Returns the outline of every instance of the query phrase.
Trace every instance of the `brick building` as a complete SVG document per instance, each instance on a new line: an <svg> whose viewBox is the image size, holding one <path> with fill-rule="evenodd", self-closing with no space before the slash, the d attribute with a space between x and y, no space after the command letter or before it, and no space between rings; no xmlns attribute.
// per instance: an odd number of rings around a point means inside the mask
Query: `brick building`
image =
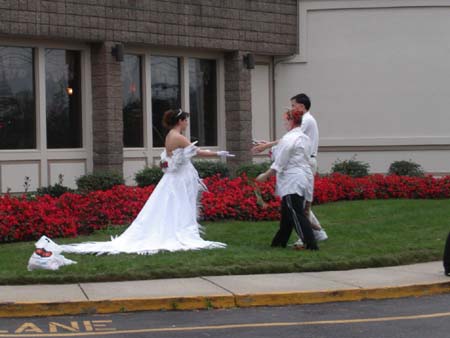
<svg viewBox="0 0 450 338"><path fill-rule="evenodd" d="M134 173L147 165L156 164L162 149L164 134L160 121L163 111L170 107L180 107L192 113L187 137L210 149L226 149L238 155L229 162L232 166L266 157L252 158L249 152L252 139L275 139L283 134L282 112L293 95L304 91L312 97L312 112L319 124L320 142L318 162L320 173L329 172L334 161L356 158L370 164L372 173L385 173L392 161L411 160L421 164L428 173L442 175L450 173L450 123L448 85L449 65L450 5L447 0L80 0L0 0L0 192L31 190L63 180L63 184L74 187L76 177L89 172L108 169L122 172L128 184L133 184Z"/></svg>
<svg viewBox="0 0 450 338"><path fill-rule="evenodd" d="M234 165L249 161L252 132L259 120L252 123L252 84L253 60L269 86L274 57L296 54L298 41L297 0L231 0L227 1L211 0L0 0L0 192L25 190L24 183L31 190L63 180L63 185L74 186L76 177L91 171L110 170L122 172L130 184L136 170L155 163L161 151L164 134L160 121L163 112L170 107L180 107L192 113L188 137L211 149L226 149L237 155L229 164ZM265 110L263 131L265 139L275 136L269 121L272 112L270 91L267 91L258 107L258 99L253 99L253 106Z"/></svg>

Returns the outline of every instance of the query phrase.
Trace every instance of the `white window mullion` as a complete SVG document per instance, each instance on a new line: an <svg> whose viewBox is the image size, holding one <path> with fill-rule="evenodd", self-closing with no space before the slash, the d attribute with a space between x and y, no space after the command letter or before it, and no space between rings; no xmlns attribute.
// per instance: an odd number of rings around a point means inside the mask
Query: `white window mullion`
<svg viewBox="0 0 450 338"><path fill-rule="evenodd" d="M181 57L181 82L181 103L183 111L185 111L189 112L190 108L189 84L189 57ZM185 135L190 141L190 124L187 130L186 131L186 135Z"/></svg>
<svg viewBox="0 0 450 338"><path fill-rule="evenodd" d="M224 63L224 58L222 57L217 59L217 70L216 68L217 74L217 84L216 88L217 92L217 130L218 146L222 149L226 149L226 144L225 125L226 121L225 116L225 94Z"/></svg>
<svg viewBox="0 0 450 338"><path fill-rule="evenodd" d="M82 108L82 141L83 149L85 149L87 154L86 168L87 172L93 172L93 136L92 113L93 109L92 98L92 83L90 79L92 78L91 69L91 63L90 50L86 49L81 51L81 74Z"/></svg>
<svg viewBox="0 0 450 338"><path fill-rule="evenodd" d="M153 142L152 117L152 101L151 78L151 57L150 53L146 53L143 57L142 64L142 82L143 104L144 132L144 146L146 154L146 162L150 167L153 163L153 155L152 146Z"/></svg>
<svg viewBox="0 0 450 338"><path fill-rule="evenodd" d="M40 184L43 186L49 186L48 167L47 138L46 121L46 102L45 79L45 48L39 47L41 48L36 48L35 54L36 56L35 60L36 90L35 94L36 100L36 111L37 133L37 149L41 152L40 160Z"/></svg>

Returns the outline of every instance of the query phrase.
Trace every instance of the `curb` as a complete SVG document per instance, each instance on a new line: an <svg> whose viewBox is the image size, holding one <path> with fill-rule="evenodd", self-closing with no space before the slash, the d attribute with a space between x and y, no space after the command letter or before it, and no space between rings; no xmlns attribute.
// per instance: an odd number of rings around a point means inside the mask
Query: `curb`
<svg viewBox="0 0 450 338"><path fill-rule="evenodd" d="M96 314L121 313L126 312L172 310L198 310L231 308L238 307L279 306L307 304L315 304L331 302L389 299L426 296L450 293L450 281L436 283L362 289L334 290L329 290L309 292L283 292L251 294L240 294L225 296L168 297L144 299L123 299L71 302L36 302L0 303L0 318L23 317L37 317L63 315Z"/></svg>
<svg viewBox="0 0 450 338"><path fill-rule="evenodd" d="M439 294L450 293L450 281L430 284L420 284L400 286L362 289L335 290L325 291L274 293L268 294L236 295L236 306L241 307L268 306L279 306L309 304L315 304L333 302L358 301L365 300L393 299L407 297L415 297L435 295Z"/></svg>

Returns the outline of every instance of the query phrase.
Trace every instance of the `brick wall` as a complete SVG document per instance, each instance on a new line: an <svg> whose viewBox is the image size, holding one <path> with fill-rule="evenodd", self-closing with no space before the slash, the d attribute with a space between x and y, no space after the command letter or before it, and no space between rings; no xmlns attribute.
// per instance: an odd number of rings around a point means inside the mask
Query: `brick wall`
<svg viewBox="0 0 450 338"><path fill-rule="evenodd" d="M94 42L107 41L116 41L133 44L142 44L227 50L243 50L259 54L286 55L295 53L297 49L297 0L171 0L167 1L157 0L0 0L0 35L37 37Z"/></svg>
<svg viewBox="0 0 450 338"><path fill-rule="evenodd" d="M289 55L297 52L297 0L78 0L0 0L0 37L21 38L31 39L36 38L86 42L91 44L92 62L93 114L93 162L95 171L106 170L122 171L123 159L123 132L120 63L111 56L111 46L118 42L127 45L153 45L161 47L204 48L225 51L225 91L226 137L227 149L236 154L236 158L229 160L232 167L251 161L251 88L250 71L243 66L243 57L247 52L269 55Z"/></svg>
<svg viewBox="0 0 450 338"><path fill-rule="evenodd" d="M252 124L251 101L251 76L250 71L244 67L243 58L244 52L229 52L225 54L225 99L226 121L226 149L237 156L226 160L232 172L240 165L244 163L248 163L252 161L252 156L250 151L252 144Z"/></svg>
<svg viewBox="0 0 450 338"><path fill-rule="evenodd" d="M92 80L93 102L93 114L92 118L93 126L93 159L94 171L113 171L121 174L123 170L123 122L122 97L121 64L115 60L111 53L112 41L100 44L93 44L91 49L92 55Z"/></svg>

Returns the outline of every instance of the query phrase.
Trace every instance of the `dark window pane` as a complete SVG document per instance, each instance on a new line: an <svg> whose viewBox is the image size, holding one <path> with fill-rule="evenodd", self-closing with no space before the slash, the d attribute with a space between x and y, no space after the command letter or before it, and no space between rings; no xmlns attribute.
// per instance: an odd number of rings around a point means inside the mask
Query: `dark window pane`
<svg viewBox="0 0 450 338"><path fill-rule="evenodd" d="M82 124L81 99L80 52L74 51L55 49L46 49L45 67L46 81L46 102L47 124L47 148L78 148L82 147Z"/></svg>
<svg viewBox="0 0 450 338"><path fill-rule="evenodd" d="M122 65L121 73L123 88L123 113L124 135L123 134L124 147L143 147L143 120L141 74L141 58L136 55L125 55Z"/></svg>
<svg viewBox="0 0 450 338"><path fill-rule="evenodd" d="M36 148L36 121L35 102L34 81L33 48L4 47L0 46L0 149L32 149Z"/></svg>
<svg viewBox="0 0 450 338"><path fill-rule="evenodd" d="M164 145L165 136L167 132L162 125L162 120L163 114L166 110L179 108L181 107L180 72L180 60L176 57L152 56L151 59L151 72L152 94L152 113L153 135L153 147L163 147Z"/></svg>
<svg viewBox="0 0 450 338"><path fill-rule="evenodd" d="M193 141L198 140L198 145L203 146L217 146L217 99L216 76L216 62L213 60L197 59L190 58L189 63L189 82L190 104L190 134Z"/></svg>

